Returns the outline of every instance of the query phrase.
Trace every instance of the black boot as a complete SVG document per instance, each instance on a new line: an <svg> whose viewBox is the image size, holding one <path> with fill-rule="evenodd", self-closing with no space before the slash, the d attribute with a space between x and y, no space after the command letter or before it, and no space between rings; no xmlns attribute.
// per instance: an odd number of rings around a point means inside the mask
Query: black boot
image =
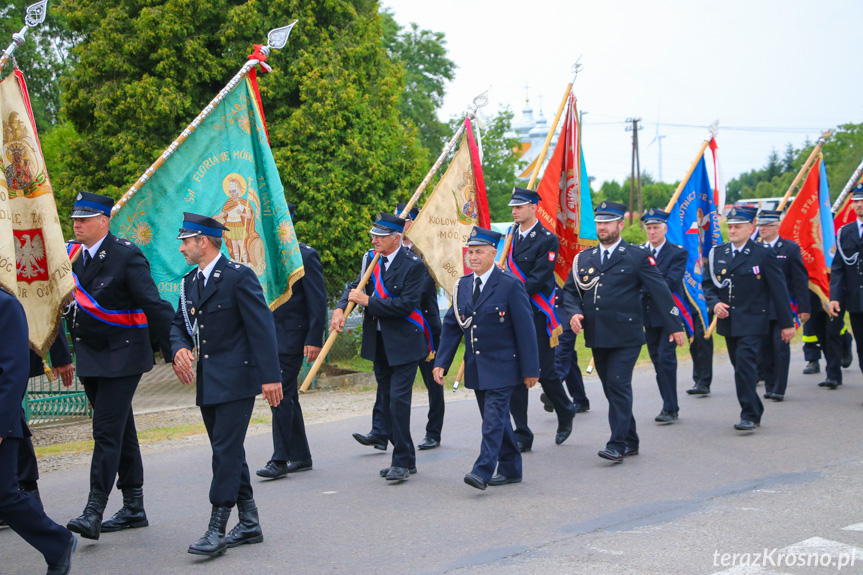
<svg viewBox="0 0 863 575"><path fill-rule="evenodd" d="M231 513L231 508L227 507L223 507L213 506L210 521L206 532L203 537L189 547L188 552L192 554L214 557L224 554L227 548L225 537L227 523Z"/></svg>
<svg viewBox="0 0 863 575"><path fill-rule="evenodd" d="M263 542L263 536L259 521L259 514L254 499L240 500L237 503L239 523L229 532L226 538L227 547L232 548L244 544L251 544Z"/></svg>
<svg viewBox="0 0 863 575"><path fill-rule="evenodd" d="M115 532L125 529L145 527L149 525L143 505L143 492L142 488L125 488L122 490L123 496L123 506L109 519L103 522L101 528L102 532Z"/></svg>
<svg viewBox="0 0 863 575"><path fill-rule="evenodd" d="M71 531L79 534L83 537L89 539L98 540L100 536L102 516L109 497L106 493L98 491L91 491L88 498L88 502L81 516L72 520L67 524L67 528Z"/></svg>

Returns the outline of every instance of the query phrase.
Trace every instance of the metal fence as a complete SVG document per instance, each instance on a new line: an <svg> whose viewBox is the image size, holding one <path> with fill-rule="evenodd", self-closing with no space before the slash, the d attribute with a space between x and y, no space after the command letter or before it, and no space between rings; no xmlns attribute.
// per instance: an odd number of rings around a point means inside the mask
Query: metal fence
<svg viewBox="0 0 863 575"><path fill-rule="evenodd" d="M23 404L26 419L30 425L36 425L76 420L92 417L92 411L82 385L76 374L73 383L70 387L63 387L59 378L52 381L45 375L31 378L28 383L28 388ZM68 334L65 330L65 322L63 322L64 330L63 335L68 338ZM46 354L46 362L50 365L50 355ZM74 359L74 347L72 351Z"/></svg>

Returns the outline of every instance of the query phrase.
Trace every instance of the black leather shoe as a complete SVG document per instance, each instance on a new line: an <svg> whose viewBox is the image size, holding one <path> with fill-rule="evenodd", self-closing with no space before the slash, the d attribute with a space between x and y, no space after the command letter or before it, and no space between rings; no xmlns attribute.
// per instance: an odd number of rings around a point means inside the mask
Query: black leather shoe
<svg viewBox="0 0 863 575"><path fill-rule="evenodd" d="M780 394L777 394L773 393L771 399L775 402L782 402L784 399L784 395Z"/></svg>
<svg viewBox="0 0 863 575"><path fill-rule="evenodd" d="M464 476L464 482L469 485L480 490L484 490L487 488L487 484L477 475L473 473L469 473Z"/></svg>
<svg viewBox="0 0 863 575"><path fill-rule="evenodd" d="M91 491L88 497L88 502L81 516L74 519L69 522L66 527L71 531L79 534L83 537L89 539L98 540L100 536L102 524L102 516L109 497L106 493L96 491Z"/></svg>
<svg viewBox="0 0 863 575"><path fill-rule="evenodd" d="M530 452L532 449L532 445L528 445L517 441L517 447L520 453Z"/></svg>
<svg viewBox="0 0 863 575"><path fill-rule="evenodd" d="M286 462L272 460L267 463L265 467L257 470L256 475L263 478L270 479L277 479L285 477L288 472Z"/></svg>
<svg viewBox="0 0 863 575"><path fill-rule="evenodd" d="M577 404L574 404L576 408L576 413L582 413L587 412L591 409L590 408L589 404L581 404L575 403Z"/></svg>
<svg viewBox="0 0 863 575"><path fill-rule="evenodd" d="M540 396L540 401L542 402L545 411L550 413L554 411L554 407L551 401L543 391Z"/></svg>
<svg viewBox="0 0 863 575"><path fill-rule="evenodd" d="M310 459L306 459L302 460L294 461L289 461L286 463L287 473L293 473L311 470L313 469L312 460Z"/></svg>
<svg viewBox="0 0 863 575"><path fill-rule="evenodd" d="M388 442L372 434L365 435L357 433L352 434L353 438L361 444L367 446L372 446L376 449L383 451L387 450Z"/></svg>
<svg viewBox="0 0 863 575"><path fill-rule="evenodd" d="M747 420L742 420L733 426L735 430L744 431L752 431L761 426L760 424Z"/></svg>
<svg viewBox="0 0 863 575"><path fill-rule="evenodd" d="M386 478L391 468L387 467L388 468L381 469L379 473L380 476ZM407 468L410 474L415 474L417 473L417 469L414 465L414 467Z"/></svg>
<svg viewBox="0 0 863 575"><path fill-rule="evenodd" d="M763 398L766 399L772 399L774 394L769 392L767 392L763 394Z"/></svg>
<svg viewBox="0 0 863 575"><path fill-rule="evenodd" d="M843 350L841 358L841 368L848 368L852 364L853 358L851 349L850 347L845 350Z"/></svg>
<svg viewBox="0 0 863 575"><path fill-rule="evenodd" d="M59 562L55 564L48 564L47 575L66 575L70 573L71 569L71 558L75 551L77 546L77 538L73 534Z"/></svg>
<svg viewBox="0 0 863 575"><path fill-rule="evenodd" d="M228 534L225 538L225 543L228 548L233 548L245 544L253 544L263 542L263 536L259 521L259 514L254 499L237 501L238 515L239 522Z"/></svg>
<svg viewBox="0 0 863 575"><path fill-rule="evenodd" d="M568 416L564 424L559 426L556 432L555 441L556 445L560 445L567 440L571 434L573 425L573 421L575 416L575 410L573 410L570 416Z"/></svg>
<svg viewBox="0 0 863 575"><path fill-rule="evenodd" d="M123 496L123 506L109 519L102 522L101 529L102 533L109 532L114 532L126 529L146 527L149 523L144 509L142 488L126 488L122 490Z"/></svg>
<svg viewBox="0 0 863 575"><path fill-rule="evenodd" d="M521 477L517 477L509 478L499 474L495 474L488 483L489 486L499 486L509 484L519 483L523 480Z"/></svg>
<svg viewBox="0 0 863 575"><path fill-rule="evenodd" d="M659 423L668 424L676 422L678 419L678 413L674 412L670 412L663 409L660 414L655 417L655 422Z"/></svg>
<svg viewBox="0 0 863 575"><path fill-rule="evenodd" d="M627 446L626 445L623 456L626 457L635 456L639 454L639 452L638 448L634 448Z"/></svg>
<svg viewBox="0 0 863 575"><path fill-rule="evenodd" d="M214 557L222 555L226 552L227 546L225 535L227 522L230 516L231 508L213 506L210 519L207 530L203 536L188 548L188 553L210 557Z"/></svg>
<svg viewBox="0 0 863 575"><path fill-rule="evenodd" d="M436 448L440 445L440 441L426 436L417 446L419 450L428 450Z"/></svg>
<svg viewBox="0 0 863 575"><path fill-rule="evenodd" d="M803 370L802 373L807 375L820 373L820 363L816 360L812 360L814 361L809 361ZM850 366L850 360L849 363Z"/></svg>
<svg viewBox="0 0 863 575"><path fill-rule="evenodd" d="M686 393L690 395L709 395L711 391L707 387L700 385L696 385L691 388L686 390Z"/></svg>
<svg viewBox="0 0 863 575"><path fill-rule="evenodd" d="M823 387L825 387L831 389L837 389L837 388L840 384L836 380L830 379L829 378L824 381L819 383L818 386Z"/></svg>
<svg viewBox="0 0 863 575"><path fill-rule="evenodd" d="M617 463L622 462L624 455L620 453L615 450L609 449L605 449L598 452L597 455L601 458Z"/></svg>
<svg viewBox="0 0 863 575"><path fill-rule="evenodd" d="M410 474L410 469L402 467L390 467L385 477L386 480L391 481L403 481L408 479Z"/></svg>

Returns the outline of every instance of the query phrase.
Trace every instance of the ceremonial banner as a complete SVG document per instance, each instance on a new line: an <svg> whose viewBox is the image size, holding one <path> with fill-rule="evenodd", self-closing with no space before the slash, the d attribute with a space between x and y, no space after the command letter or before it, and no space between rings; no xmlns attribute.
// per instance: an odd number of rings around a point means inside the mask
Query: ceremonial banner
<svg viewBox="0 0 863 575"><path fill-rule="evenodd" d="M706 330L707 306L702 287L703 272L702 257L706 260L711 249L722 242L721 230L719 224L719 214L714 203L714 190L710 184L703 154L696 167L670 212L667 236L668 241L681 245L687 250L688 258L684 277L685 303L678 296L678 309L683 304L682 312L686 318L686 304L698 312L698 320ZM692 313L692 320L697 321Z"/></svg>
<svg viewBox="0 0 863 575"><path fill-rule="evenodd" d="M780 228L780 235L797 243L800 247L803 260L809 276L809 287L826 303L829 297L829 271L835 249L835 241L829 192L824 163L822 159L812 167L800 191L788 209Z"/></svg>
<svg viewBox="0 0 863 575"><path fill-rule="evenodd" d="M718 144L715 137L711 137L705 154L709 153L711 160L709 173L712 173L713 195L713 202L717 209L720 215L723 213L726 200L726 188L724 178L718 156Z"/></svg>
<svg viewBox="0 0 863 575"><path fill-rule="evenodd" d="M540 199L536 215L540 222L557 236L559 243L559 251L555 267L555 279L560 287L564 284L570 272L574 258L580 251L598 244L586 167L581 147L575 96L570 94L566 115L556 147L537 189Z"/></svg>
<svg viewBox="0 0 863 575"><path fill-rule="evenodd" d="M471 272L466 261L466 243L473 225L490 228L489 215L480 159L469 118L465 118L466 128L458 150L406 235L423 258L436 283L450 294L456 281L463 275Z"/></svg>
<svg viewBox="0 0 863 575"><path fill-rule="evenodd" d="M852 198L852 194L848 193L846 198L841 207L834 215L833 220L834 230L837 235L839 230L839 229L846 224L854 221L858 218L851 205ZM863 183L863 177L861 177L855 184ZM835 252L835 244L834 246L834 250L830 252L831 260Z"/></svg>
<svg viewBox="0 0 863 575"><path fill-rule="evenodd" d="M262 111L253 81L247 75L218 105L209 116L122 207L112 218L111 228L114 233L135 243L150 261L153 277L162 297L176 306L179 299L180 280L191 269L178 249L181 241L176 239L184 211L212 217L229 227L223 237L222 254L255 270L268 303L273 310L290 298L292 284L303 275L302 259L281 183L267 138Z"/></svg>
<svg viewBox="0 0 863 575"><path fill-rule="evenodd" d="M23 75L17 68L0 85L0 117L2 121L2 164L3 176L0 180L0 285L18 297L25 309L29 329L30 347L42 357L55 339L64 307L71 301L74 283L57 212L55 200L42 153Z"/></svg>

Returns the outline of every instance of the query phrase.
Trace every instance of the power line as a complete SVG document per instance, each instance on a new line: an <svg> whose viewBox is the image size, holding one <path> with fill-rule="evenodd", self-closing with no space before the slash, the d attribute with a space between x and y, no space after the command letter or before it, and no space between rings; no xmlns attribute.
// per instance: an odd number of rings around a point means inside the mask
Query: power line
<svg viewBox="0 0 863 575"><path fill-rule="evenodd" d="M821 128L778 127L758 126L730 126L720 125L720 131L731 131L761 133L809 134L821 132ZM664 122L661 126L668 127L683 128L705 130L708 128L704 125L694 124L672 123ZM625 120L621 121L597 122L591 122L591 126L610 125L623 125L630 124L630 121Z"/></svg>

